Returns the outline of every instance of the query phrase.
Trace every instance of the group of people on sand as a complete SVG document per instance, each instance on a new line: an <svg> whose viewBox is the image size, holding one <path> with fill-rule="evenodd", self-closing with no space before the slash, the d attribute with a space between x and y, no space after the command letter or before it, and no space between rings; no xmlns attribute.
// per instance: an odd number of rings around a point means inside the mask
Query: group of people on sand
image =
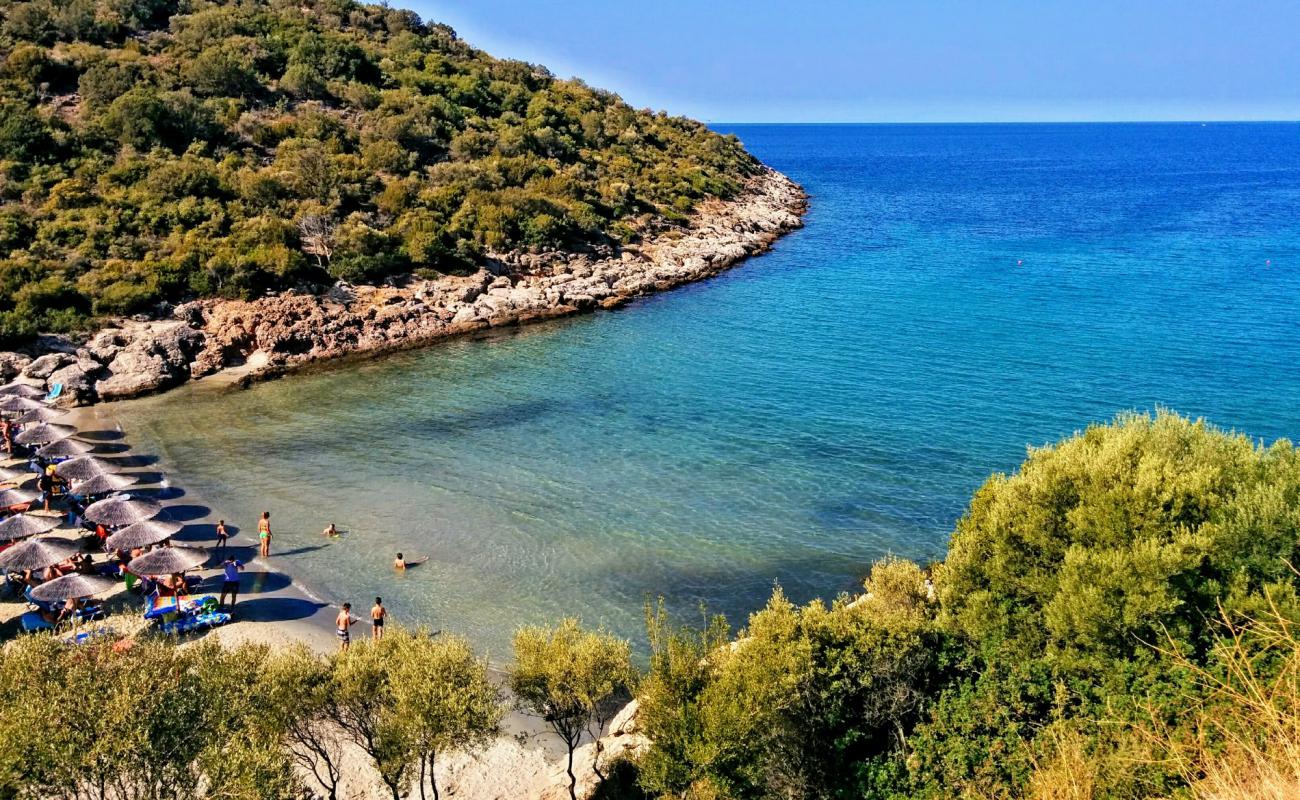
<svg viewBox="0 0 1300 800"><path fill-rule="evenodd" d="M351 640L350 627L361 620L351 614L352 607L350 603L344 603L335 621L336 627L336 635L338 639L340 651L347 651ZM375 603L370 612L370 616L372 628L372 640L377 641L382 639L387 612L381 597L375 597Z"/></svg>
<svg viewBox="0 0 1300 800"><path fill-rule="evenodd" d="M233 606L239 587L239 573L243 568L243 563L235 559L226 559L223 563L223 580L220 603L225 606L225 599L228 593ZM351 613L351 603L344 603L336 618L336 633L341 650L347 650L351 640L351 626L361 620ZM370 613L372 640L382 639L387 612L381 597L376 597ZM272 535L270 513L263 511L258 523L259 555L269 557ZM224 552L228 546L229 533L224 518L216 523L216 543L213 553ZM408 560L398 551L393 564L395 570L402 571L426 562L428 557ZM333 521L321 533L327 538L338 538L342 535Z"/></svg>

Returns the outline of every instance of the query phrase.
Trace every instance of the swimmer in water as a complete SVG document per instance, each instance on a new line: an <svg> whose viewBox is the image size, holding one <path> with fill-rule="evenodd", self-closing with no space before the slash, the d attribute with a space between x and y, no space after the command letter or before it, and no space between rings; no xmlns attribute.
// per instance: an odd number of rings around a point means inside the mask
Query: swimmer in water
<svg viewBox="0 0 1300 800"><path fill-rule="evenodd" d="M394 569L400 571L423 563L427 561L427 557L411 560L405 560L403 554L399 552L396 556L394 563Z"/></svg>

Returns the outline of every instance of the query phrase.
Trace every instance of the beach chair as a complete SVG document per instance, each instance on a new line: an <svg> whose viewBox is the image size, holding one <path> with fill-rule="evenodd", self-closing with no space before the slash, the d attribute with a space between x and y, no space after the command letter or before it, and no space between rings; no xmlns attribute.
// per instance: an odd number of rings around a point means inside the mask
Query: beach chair
<svg viewBox="0 0 1300 800"><path fill-rule="evenodd" d="M32 587L28 586L23 592L23 596L29 606L30 610L38 611L43 610L49 612L58 612L58 603L47 603L36 599L32 594Z"/></svg>
<svg viewBox="0 0 1300 800"><path fill-rule="evenodd" d="M158 630L165 635L178 635L200 631L226 624L230 622L232 618L230 614L225 612L209 612L201 614L186 616L171 622L165 622L158 626Z"/></svg>
<svg viewBox="0 0 1300 800"><path fill-rule="evenodd" d="M53 631L55 626L44 619L38 611L30 611L25 613L21 616L20 623L22 629L24 633L34 633L44 631Z"/></svg>
<svg viewBox="0 0 1300 800"><path fill-rule="evenodd" d="M84 631L63 639L64 643L75 646L86 644L98 639L111 637L115 635L114 629L107 627L102 627L91 631Z"/></svg>

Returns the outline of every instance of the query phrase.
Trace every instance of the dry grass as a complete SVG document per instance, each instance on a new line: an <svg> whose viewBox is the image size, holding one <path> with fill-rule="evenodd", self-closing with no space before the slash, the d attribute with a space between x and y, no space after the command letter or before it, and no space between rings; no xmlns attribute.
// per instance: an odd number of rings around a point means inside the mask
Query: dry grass
<svg viewBox="0 0 1300 800"><path fill-rule="evenodd" d="M1179 665L1192 673L1205 691L1206 700L1191 710L1197 715L1194 739L1181 742L1164 731L1157 736L1188 782L1192 797L1202 800L1295 800L1300 797L1300 642L1295 625L1274 607L1270 612L1243 625L1225 621L1226 632L1221 644L1222 674L1213 674L1182 659Z"/></svg>

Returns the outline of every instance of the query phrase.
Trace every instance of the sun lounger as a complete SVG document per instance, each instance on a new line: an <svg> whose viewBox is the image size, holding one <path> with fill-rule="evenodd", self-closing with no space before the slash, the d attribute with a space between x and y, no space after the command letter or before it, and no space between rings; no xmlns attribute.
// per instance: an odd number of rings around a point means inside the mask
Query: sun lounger
<svg viewBox="0 0 1300 800"><path fill-rule="evenodd" d="M218 604L218 599L210 594L198 597L182 598L178 604L175 597L157 598L153 600L150 607L145 611L144 618L148 620L159 619L171 614L195 614L214 609Z"/></svg>
<svg viewBox="0 0 1300 800"><path fill-rule="evenodd" d="M231 621L231 615L224 612L211 612L189 616L185 616L172 622L162 623L157 629L165 635L178 635L202 630L226 624Z"/></svg>
<svg viewBox="0 0 1300 800"><path fill-rule="evenodd" d="M23 614L20 620L21 629L26 633L33 633L43 631L53 631L55 626L44 619L38 611L30 611Z"/></svg>
<svg viewBox="0 0 1300 800"><path fill-rule="evenodd" d="M66 644L73 645L82 645L93 641L97 639L110 637L114 635L114 631L110 628L104 627L89 631L84 631L63 639Z"/></svg>

